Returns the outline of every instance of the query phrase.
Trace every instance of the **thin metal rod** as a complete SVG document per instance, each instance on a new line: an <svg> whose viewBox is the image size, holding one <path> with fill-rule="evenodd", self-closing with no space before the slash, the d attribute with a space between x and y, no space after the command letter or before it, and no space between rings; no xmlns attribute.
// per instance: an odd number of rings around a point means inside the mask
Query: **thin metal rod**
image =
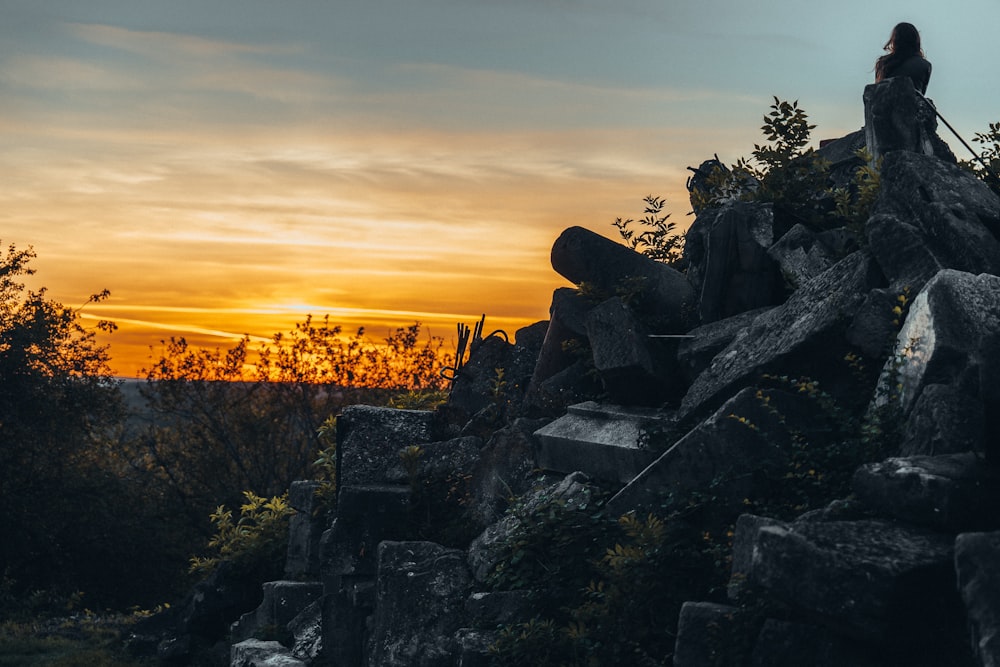
<svg viewBox="0 0 1000 667"><path fill-rule="evenodd" d="M944 117L930 100L921 94L921 96L930 106L934 111L936 115L956 137L962 144L983 167L986 171L995 181L1000 182L1000 177L990 167L960 135Z"/></svg>

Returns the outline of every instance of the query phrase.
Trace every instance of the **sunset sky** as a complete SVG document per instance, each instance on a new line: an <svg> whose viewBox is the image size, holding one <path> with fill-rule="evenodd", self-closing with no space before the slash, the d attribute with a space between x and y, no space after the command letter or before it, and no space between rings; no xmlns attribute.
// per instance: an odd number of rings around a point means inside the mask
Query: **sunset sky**
<svg viewBox="0 0 1000 667"><path fill-rule="evenodd" d="M562 228L578 224L615 239L614 217L638 217L646 194L666 195L675 222L687 226L686 168L716 153L727 163L750 153L772 96L800 102L816 125L814 139L839 137L863 125L862 91L893 25L903 19L918 25L934 70L927 94L966 139L1000 119L1000 96L995 53L998 0L871 2L612 0L0 0L0 242L37 251L32 287L47 286L51 297L70 306L107 287L112 299L84 310L85 317L114 319L121 329L109 339L117 373L133 377L164 336L180 335L199 345L229 347L243 332L266 338L313 314L381 339L394 326L420 321L434 334L453 339L456 321L471 324L486 312L488 328L509 330L546 318L552 289L567 284L548 265L549 249ZM942 126L941 134L961 156L963 147Z"/></svg>

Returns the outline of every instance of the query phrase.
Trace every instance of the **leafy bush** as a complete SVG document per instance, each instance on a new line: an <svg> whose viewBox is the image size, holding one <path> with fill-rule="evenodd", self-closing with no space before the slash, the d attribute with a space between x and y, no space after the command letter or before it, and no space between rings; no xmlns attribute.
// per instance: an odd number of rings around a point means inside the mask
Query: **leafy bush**
<svg viewBox="0 0 1000 667"><path fill-rule="evenodd" d="M987 132L976 133L972 140L981 145L982 149L978 155L977 159L960 161L961 165L970 170L983 180L996 192L1000 194L1000 158L1000 122L990 124Z"/></svg>
<svg viewBox="0 0 1000 667"><path fill-rule="evenodd" d="M214 554L206 557L192 557L191 562L191 572L209 573L223 560L231 561L240 568L247 571L272 571L279 574L283 565L288 536L288 519L295 512L288 504L286 495L269 498L260 497L249 491L243 493L246 501L240 508L240 517L235 522L232 511L220 505L210 518L217 532L209 541L208 546Z"/></svg>
<svg viewBox="0 0 1000 667"><path fill-rule="evenodd" d="M665 199L649 194L643 199L646 205L644 211L645 217L637 221L631 218L626 219L618 218L612 223L618 230L624 244L634 250L657 261L679 268L682 262L684 235L676 232L676 223L667 221L670 214L663 214L662 210L666 203ZM638 232L632 225L638 225L642 230Z"/></svg>

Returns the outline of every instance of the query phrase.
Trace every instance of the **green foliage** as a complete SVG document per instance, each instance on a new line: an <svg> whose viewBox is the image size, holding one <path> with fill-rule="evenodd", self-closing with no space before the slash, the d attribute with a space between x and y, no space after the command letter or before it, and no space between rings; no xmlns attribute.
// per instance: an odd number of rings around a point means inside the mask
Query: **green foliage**
<svg viewBox="0 0 1000 667"><path fill-rule="evenodd" d="M988 131L976 133L971 140L981 145L981 150L978 155L978 159L960 161L960 165L972 171L980 178L987 182L994 191L1000 194L1000 182L997 177L1000 173L1000 122L990 123Z"/></svg>
<svg viewBox="0 0 1000 667"><path fill-rule="evenodd" d="M667 200L663 198L648 194L644 199L646 205L644 211L645 216L639 220L618 218L612 223L618 230L624 244L634 250L650 258L676 267L680 265L683 255L684 235L676 232L676 224L668 221L669 215L662 212ZM637 226L642 230L637 232L633 225Z"/></svg>
<svg viewBox="0 0 1000 667"><path fill-rule="evenodd" d="M206 546L213 552L211 556L191 558L191 572L209 573L223 560L231 561L245 571L274 571L279 574L283 564L288 535L288 519L295 511L288 505L287 494L270 498L260 497L249 491L244 491L245 502L240 508L240 517L235 521L232 511L220 505L209 518L217 531Z"/></svg>
<svg viewBox="0 0 1000 667"><path fill-rule="evenodd" d="M326 419L318 430L318 437L324 448L320 450L318 458L313 462L313 466L317 472L317 479L321 484L315 493L317 501L317 512L324 513L329 513L336 507L337 491L337 456L336 437L337 419L335 415Z"/></svg>
<svg viewBox="0 0 1000 667"><path fill-rule="evenodd" d="M46 288L28 289L24 281L35 273L31 265L36 253L10 245L0 251L0 495L5 506L0 518L0 572L5 579L0 599L0 618L27 610L65 612L64 602L83 590L91 602L102 605L131 604L168 576L156 577L152 571L168 549L148 549L156 540L156 533L169 519L156 526L151 518L155 503L130 473L119 446L119 430L125 414L119 382L111 375L107 347L97 343L97 331L114 331L114 324L103 321L90 328L80 316L87 305L105 300L110 295L105 289L88 298L83 306L72 309L50 299Z"/></svg>
<svg viewBox="0 0 1000 667"><path fill-rule="evenodd" d="M505 545L507 554L487 580L500 589L524 589L534 592L536 617L503 627L491 651L495 665L599 665L618 664L655 665L668 664L675 639L670 633L684 600L703 599L709 589L724 584L728 563L721 554L730 536L714 537L703 532L707 504L702 498L666 498L659 514L640 519L629 514L613 520L599 513L601 494L595 491L594 502L574 507L557 498L529 507L517 503L510 511L519 519L520 528Z"/></svg>
<svg viewBox="0 0 1000 667"><path fill-rule="evenodd" d="M0 623L0 667L137 667L151 662L127 655L121 639L145 613L117 614L96 614L87 610L49 620L11 621Z"/></svg>
<svg viewBox="0 0 1000 667"><path fill-rule="evenodd" d="M734 201L751 201L768 202L782 207L793 216L807 222L819 223L827 214L820 202L827 195L830 164L807 145L814 125L809 124L806 112L795 102L783 101L775 97L761 129L768 143L754 145L751 159L740 158L732 167L716 166L707 177L702 187L692 192L692 203L696 211Z"/></svg>
<svg viewBox="0 0 1000 667"><path fill-rule="evenodd" d="M852 230L858 239L864 239L864 226L868 219L880 189L880 173L882 161L882 157L872 166L872 155L865 149L859 149L856 155L862 163L855 172L849 187L836 189L832 191L835 206L834 215L846 221L848 228Z"/></svg>

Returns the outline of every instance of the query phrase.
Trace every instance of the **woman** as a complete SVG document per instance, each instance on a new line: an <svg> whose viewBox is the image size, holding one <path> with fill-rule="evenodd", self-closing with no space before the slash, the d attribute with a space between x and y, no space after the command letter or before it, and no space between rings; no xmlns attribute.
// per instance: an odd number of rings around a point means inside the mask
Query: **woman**
<svg viewBox="0 0 1000 667"><path fill-rule="evenodd" d="M896 25L893 30L890 39L884 46L886 54L877 59L875 66L875 82L880 82L888 78L904 76L911 78L915 88L921 93L925 95L931 72L931 64L924 57L918 31L912 24L903 22Z"/></svg>

